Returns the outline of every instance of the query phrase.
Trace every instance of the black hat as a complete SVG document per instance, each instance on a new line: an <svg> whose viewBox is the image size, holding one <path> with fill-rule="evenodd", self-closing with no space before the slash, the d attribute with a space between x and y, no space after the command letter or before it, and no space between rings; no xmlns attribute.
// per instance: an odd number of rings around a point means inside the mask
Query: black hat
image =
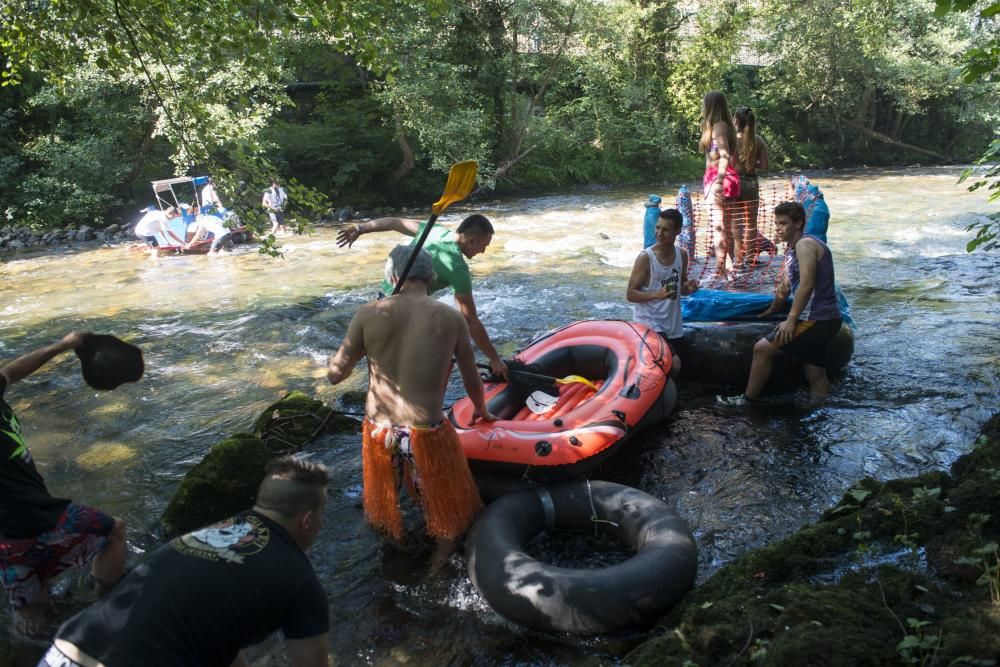
<svg viewBox="0 0 1000 667"><path fill-rule="evenodd" d="M84 338L83 344L75 350L81 361L83 378L94 389L106 390L116 389L121 383L138 381L142 377L144 370L143 356L139 348L110 335L87 334Z"/></svg>

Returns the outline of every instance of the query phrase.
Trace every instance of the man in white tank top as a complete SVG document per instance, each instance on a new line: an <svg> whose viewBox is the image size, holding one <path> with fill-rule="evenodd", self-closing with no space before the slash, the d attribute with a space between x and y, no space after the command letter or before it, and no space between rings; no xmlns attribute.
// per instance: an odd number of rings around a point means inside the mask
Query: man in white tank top
<svg viewBox="0 0 1000 667"><path fill-rule="evenodd" d="M666 209L661 212L655 228L656 243L639 254L632 269L625 298L634 305L634 320L656 331L667 340L673 355L670 377L677 377L681 368L680 357L684 344L680 300L680 296L691 294L698 289L698 281L688 278L689 257L687 251L675 242L683 224L683 217L677 209Z"/></svg>

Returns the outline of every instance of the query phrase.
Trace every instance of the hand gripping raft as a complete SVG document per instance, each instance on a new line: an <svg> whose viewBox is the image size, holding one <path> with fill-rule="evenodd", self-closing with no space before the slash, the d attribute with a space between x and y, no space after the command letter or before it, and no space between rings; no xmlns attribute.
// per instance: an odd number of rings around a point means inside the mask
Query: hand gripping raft
<svg viewBox="0 0 1000 667"><path fill-rule="evenodd" d="M536 630L581 634L607 633L630 627L651 625L673 606L693 585L697 568L697 548L687 526L665 502L636 489L608 482L579 480L506 495L490 504L471 529L466 544L469 578L493 609L511 621ZM628 561L597 570L564 568L542 563L526 553L523 545L548 527L586 528L594 526L612 533L637 551Z"/></svg>

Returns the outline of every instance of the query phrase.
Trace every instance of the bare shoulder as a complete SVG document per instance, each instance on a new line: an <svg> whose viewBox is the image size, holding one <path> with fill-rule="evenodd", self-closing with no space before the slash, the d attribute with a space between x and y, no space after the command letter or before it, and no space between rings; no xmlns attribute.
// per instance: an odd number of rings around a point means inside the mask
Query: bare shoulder
<svg viewBox="0 0 1000 667"><path fill-rule="evenodd" d="M815 258L821 257L823 252L823 246L814 238L804 236L798 240L795 245L796 252L800 257L804 255L809 255Z"/></svg>

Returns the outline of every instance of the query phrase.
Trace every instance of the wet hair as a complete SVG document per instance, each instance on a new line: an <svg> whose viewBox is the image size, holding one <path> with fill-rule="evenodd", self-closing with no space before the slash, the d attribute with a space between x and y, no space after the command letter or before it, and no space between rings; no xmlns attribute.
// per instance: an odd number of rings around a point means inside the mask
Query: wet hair
<svg viewBox="0 0 1000 667"><path fill-rule="evenodd" d="M680 230L683 226L683 217L679 210L672 208L662 210L659 214L659 218L674 221L676 230Z"/></svg>
<svg viewBox="0 0 1000 667"><path fill-rule="evenodd" d="M490 221L484 216L480 214L473 214L464 219L457 229L456 233L473 236L494 235L494 228Z"/></svg>
<svg viewBox="0 0 1000 667"><path fill-rule="evenodd" d="M806 219L805 211L803 207L800 203L793 201L786 201L777 205L774 210L775 217L784 216L791 218L794 223L800 223L804 226Z"/></svg>
<svg viewBox="0 0 1000 667"><path fill-rule="evenodd" d="M265 476L258 489L255 506L273 511L290 518L315 509L320 506L326 493L326 487L332 477L329 470L322 464L308 462L293 456L286 456L267 463Z"/></svg>
<svg viewBox="0 0 1000 667"><path fill-rule="evenodd" d="M734 120L737 130L743 134L737 140L737 159L744 173L755 173L758 156L758 145L756 133L756 119L750 107L739 107L734 113Z"/></svg>
<svg viewBox="0 0 1000 667"><path fill-rule="evenodd" d="M707 153L712 142L713 132L715 125L721 122L727 126L727 143L730 154L735 154L736 148L736 131L725 95L718 91L711 91L705 95L703 102L701 130L701 138L699 142L699 153Z"/></svg>
<svg viewBox="0 0 1000 667"><path fill-rule="evenodd" d="M390 253L385 266L385 275L386 281L392 283L394 279L397 279L411 257L414 247L406 245L397 245ZM429 283L434 279L433 261L427 250L421 249L414 261L406 280L421 280Z"/></svg>

